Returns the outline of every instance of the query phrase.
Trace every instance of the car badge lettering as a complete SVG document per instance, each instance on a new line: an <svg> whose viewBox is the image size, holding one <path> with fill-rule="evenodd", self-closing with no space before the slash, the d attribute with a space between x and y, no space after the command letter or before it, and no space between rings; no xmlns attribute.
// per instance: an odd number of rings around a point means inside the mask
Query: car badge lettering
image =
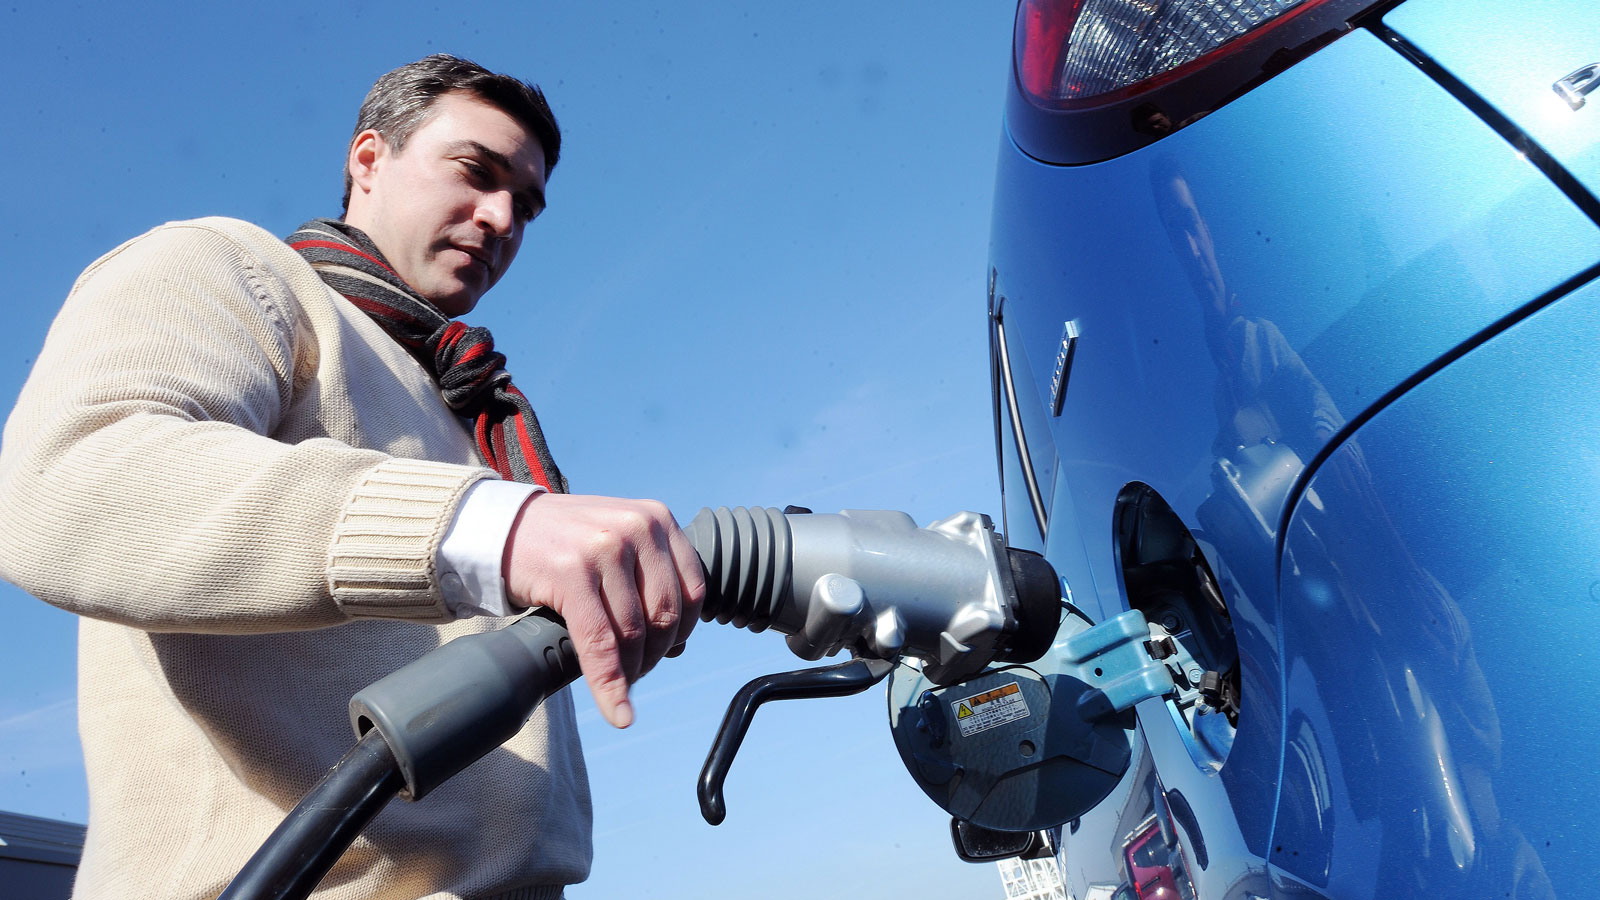
<svg viewBox="0 0 1600 900"><path fill-rule="evenodd" d="M1592 63L1576 70L1554 83L1553 89L1574 111L1582 108L1586 104L1587 95L1600 86L1600 63Z"/></svg>
<svg viewBox="0 0 1600 900"><path fill-rule="evenodd" d="M1052 416L1060 416L1063 408L1064 396L1079 334L1077 323L1071 319L1064 323L1063 331L1051 383L1051 404Z"/></svg>

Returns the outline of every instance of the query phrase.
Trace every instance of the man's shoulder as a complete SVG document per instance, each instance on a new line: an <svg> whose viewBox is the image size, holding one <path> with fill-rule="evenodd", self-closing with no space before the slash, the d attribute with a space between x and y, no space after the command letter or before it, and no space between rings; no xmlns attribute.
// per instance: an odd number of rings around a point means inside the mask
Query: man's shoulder
<svg viewBox="0 0 1600 900"><path fill-rule="evenodd" d="M254 256L285 256L294 254L281 239L257 225L243 220L220 216L169 221L131 239L106 255L110 257L144 245L157 244L167 248L174 245L191 246L198 252L209 246L232 247Z"/></svg>
<svg viewBox="0 0 1600 900"><path fill-rule="evenodd" d="M207 217L163 223L125 242L91 263L77 278L69 295L68 306L79 296L113 293L120 298L148 297L159 303L172 298L174 285L216 296L232 293L253 298L255 304L273 307L285 322L297 321L309 305L319 308L333 302L330 291L303 257L274 234L250 222L226 217Z"/></svg>
<svg viewBox="0 0 1600 900"><path fill-rule="evenodd" d="M282 243L281 240L265 229L249 221L225 216L210 216L183 220L169 221L156 229L194 229L219 233L243 242L256 243Z"/></svg>
<svg viewBox="0 0 1600 900"><path fill-rule="evenodd" d="M215 216L166 222L126 241L90 264L79 278L80 284L104 271L119 271L123 273L164 273L171 277L183 277L205 270L233 269L266 270L280 281L313 283L317 281L308 264L280 238L260 226L235 218Z"/></svg>

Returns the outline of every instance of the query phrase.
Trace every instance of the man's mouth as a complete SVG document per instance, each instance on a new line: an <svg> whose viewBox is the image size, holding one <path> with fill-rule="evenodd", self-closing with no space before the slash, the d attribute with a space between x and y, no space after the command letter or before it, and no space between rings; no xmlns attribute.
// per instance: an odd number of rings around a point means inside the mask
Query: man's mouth
<svg viewBox="0 0 1600 900"><path fill-rule="evenodd" d="M489 255L481 249L456 245L455 248L483 266L486 275L493 272L493 268L492 260Z"/></svg>

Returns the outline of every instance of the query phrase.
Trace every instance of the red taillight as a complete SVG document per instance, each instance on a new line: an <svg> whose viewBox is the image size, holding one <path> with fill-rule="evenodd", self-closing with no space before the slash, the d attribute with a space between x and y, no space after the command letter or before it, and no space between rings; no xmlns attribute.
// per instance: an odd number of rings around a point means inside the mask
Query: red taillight
<svg viewBox="0 0 1600 900"><path fill-rule="evenodd" d="M1066 0L1062 2L1041 2L1037 0L1023 0L1018 14L1017 33L1015 38L1018 72L1024 88L1034 97L1043 97L1051 91L1058 68L1058 56L1047 48L1064 48L1078 16L1083 0Z"/></svg>
<svg viewBox="0 0 1600 900"><path fill-rule="evenodd" d="M1013 40L1018 79L1033 103L1052 108L1067 108L1131 95L1173 79L1199 61L1239 49L1241 36L1256 37L1327 0L1171 0L1157 4L1144 0L1021 0Z"/></svg>

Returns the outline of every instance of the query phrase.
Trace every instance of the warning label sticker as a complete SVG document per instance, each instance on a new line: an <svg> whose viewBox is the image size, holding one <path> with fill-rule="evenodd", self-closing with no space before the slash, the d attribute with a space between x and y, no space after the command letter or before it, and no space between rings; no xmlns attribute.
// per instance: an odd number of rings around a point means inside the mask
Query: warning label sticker
<svg viewBox="0 0 1600 900"><path fill-rule="evenodd" d="M952 710L964 738L991 728L1026 717L1030 715L1018 683L1012 682L976 695L957 700L952 703Z"/></svg>

